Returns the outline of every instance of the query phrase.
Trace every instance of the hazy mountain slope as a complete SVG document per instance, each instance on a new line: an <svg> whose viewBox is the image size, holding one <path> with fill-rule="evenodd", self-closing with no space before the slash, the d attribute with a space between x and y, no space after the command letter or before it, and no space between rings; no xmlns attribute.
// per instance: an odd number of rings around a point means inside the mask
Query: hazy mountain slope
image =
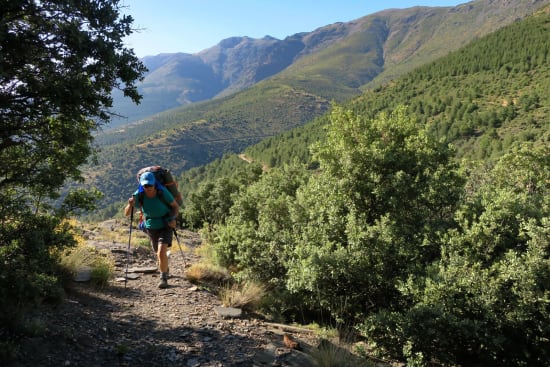
<svg viewBox="0 0 550 367"><path fill-rule="evenodd" d="M241 92L207 102L180 107L148 118L120 131L112 131L97 137L102 150L98 156L99 162L114 169L108 172L93 172L88 182L106 193L105 204L121 200L128 189L134 185L131 173L142 166L159 163L171 167L176 175L189 168L206 163L227 153L236 152L269 136L275 135L305 123L325 112L331 99L342 101L361 92L358 87L372 79L377 70L385 69L380 67L381 57L385 60L392 55L396 61L406 59L403 52L399 53L399 47L389 47L387 42L397 30L390 27L375 14L354 22L337 24L321 28L315 32L295 36L305 45L301 50L299 58L282 72ZM417 8L416 12L410 9L396 10L394 14L417 14L406 24L411 24L427 17L428 8ZM159 62L151 73L159 74L172 58L163 55L163 62ZM503 3L513 6L522 2L497 2L499 12ZM399 45L406 44L409 37L405 37ZM373 29L382 29L386 32L373 32ZM445 12L444 8L437 8L437 12ZM380 53L386 48L394 51ZM460 27L456 33L465 31ZM538 7L541 2L534 2ZM371 31L358 32L366 29Z"/></svg>
<svg viewBox="0 0 550 367"><path fill-rule="evenodd" d="M519 20L532 13L549 2L545 0L479 0L469 2L450 8L410 8L397 13L390 10L383 11L377 14L379 18L385 20L389 27L388 37L384 46L385 62L385 70L377 76L372 83L365 85L369 87L386 82L413 69L425 63L436 59L506 25Z"/></svg>
<svg viewBox="0 0 550 367"><path fill-rule="evenodd" d="M359 18L351 22L331 24L310 32L299 33L280 40L267 36L261 39L245 37L232 37L196 54L175 53L144 57L143 61L150 71L139 88L144 97L140 106L135 106L124 99L120 93L114 93L114 113L125 117L113 119L112 128L179 106L223 96L246 89L267 78L277 75L285 79L284 83L316 93L330 99L344 100L358 94L367 87L387 81L431 60L444 55L476 38L523 17L549 0L520 1L499 1L479 0L454 7L415 7L407 9L391 9Z"/></svg>
<svg viewBox="0 0 550 367"><path fill-rule="evenodd" d="M334 24L319 29L304 38L313 37L320 33L332 31L334 33L344 35L339 41L327 46L306 58L299 59L274 77L291 85L304 87L326 96L340 100L344 100L360 93L370 87L375 86L406 73L423 64L445 55L480 37L531 14L536 9L549 2L545 0L537 1L491 1L479 0L453 7L416 7L405 9L390 9L360 18L352 22Z"/></svg>
<svg viewBox="0 0 550 367"><path fill-rule="evenodd" d="M218 45L193 55L181 53L169 55L165 54L145 57L143 61L150 71L139 88L144 97L140 106L133 106L122 99L120 94L115 94L115 105L113 109L116 113L127 117L127 119L116 119L111 126L115 127L179 106L225 96L245 89L279 72L292 63L300 52L307 48L299 35L282 41L271 37L265 37L261 39L254 39L247 37L235 37L223 40ZM319 37L312 47L329 42L323 37Z"/></svg>
<svg viewBox="0 0 550 367"><path fill-rule="evenodd" d="M187 169L207 163L225 154L240 151L268 137L304 124L328 109L329 102L317 96L293 89L286 86L265 81L252 89L220 99L162 113L140 124L126 127L97 138L102 150L97 156L98 167L109 167L108 170L97 170L93 165L85 170L89 173L86 178L87 183L98 187L106 196L103 206L122 199L136 187L134 175L141 167L158 164L171 168L176 175ZM124 139L123 143L113 144L113 141ZM158 125L166 127L157 131ZM142 134L146 131L146 139Z"/></svg>
<svg viewBox="0 0 550 367"><path fill-rule="evenodd" d="M546 145L550 144L550 96L547 92L550 82L550 6L532 16L478 40L447 56L425 65L381 88L366 93L346 103L347 107L371 116L383 111L390 111L400 104L407 104L409 113L416 116L421 123L429 124L434 134L451 142L457 147L457 156L483 160L499 157L518 142L529 141L535 144ZM328 121L327 115L308 124L268 139L246 149L244 153L248 160L271 166L280 166L297 160L310 164L309 146L324 139L324 126ZM233 173L239 162L235 155L229 155L202 168L185 171L178 180L182 183L184 193L195 188L205 178L213 179ZM249 164L241 159L241 165Z"/></svg>
<svg viewBox="0 0 550 367"><path fill-rule="evenodd" d="M295 40L283 41L270 37L265 37L261 39L254 39L247 37L234 37L221 42L216 46L198 53L197 56L206 64L210 66L215 74L219 76L222 88L218 91L217 96L227 95L247 88L266 78L275 74L282 70L292 63L297 54L305 47L299 39Z"/></svg>

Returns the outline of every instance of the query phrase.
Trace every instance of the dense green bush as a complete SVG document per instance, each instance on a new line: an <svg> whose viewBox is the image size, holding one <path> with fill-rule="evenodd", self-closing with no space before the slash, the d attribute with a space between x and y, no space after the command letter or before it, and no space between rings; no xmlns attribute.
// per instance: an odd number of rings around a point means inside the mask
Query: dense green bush
<svg viewBox="0 0 550 367"><path fill-rule="evenodd" d="M182 216L186 227L193 229L197 229L201 228L206 224L210 225L223 224L230 213L230 209L233 204L234 196L259 179L262 173L261 165L256 164L250 164L233 172L214 180L205 180L196 190L189 193L186 198L184 207L182 211Z"/></svg>
<svg viewBox="0 0 550 367"><path fill-rule="evenodd" d="M463 181L456 172L457 166L451 161L452 151L444 143L436 141L413 119L407 116L401 106L391 114L382 114L373 120L339 108L334 109L326 143L315 148L322 172L298 190L297 203L300 214L294 217L293 229L297 237L296 247L289 267L288 290L310 292L309 305L320 304L339 320L349 323L366 312L385 307L398 307L396 283L412 273L422 272L425 265L439 256L440 234L453 225L452 212L460 194Z"/></svg>
<svg viewBox="0 0 550 367"><path fill-rule="evenodd" d="M531 144L515 148L494 163L464 165L460 173L449 146L433 137L401 108L373 119L335 106L325 140L313 149L320 168L314 172L293 168L273 169L254 184L236 195L225 224L216 226L209 234L220 263L230 268L238 278L260 280L271 286L271 295L277 295L276 309L288 315L322 314L326 319L353 326L381 352L416 365L435 363L446 365L543 365L548 358L550 328L548 287L550 283L549 210L550 157L547 147Z"/></svg>
<svg viewBox="0 0 550 367"><path fill-rule="evenodd" d="M272 170L237 198L225 225L216 227L212 238L221 264L235 270L237 276L265 281L289 292L302 294L301 304L287 307L305 307L312 311L328 311L329 317L348 323L366 311L394 304L397 300L396 282L411 273L421 272L424 264L433 261L439 254L439 234L453 223L452 213L463 183L450 159L452 152L445 144L435 141L412 119L406 117L402 107L391 114L369 119L335 107L326 143L315 148L321 170L312 175L303 169L289 168Z"/></svg>
<svg viewBox="0 0 550 367"><path fill-rule="evenodd" d="M472 176L472 190L457 213L459 228L448 232L440 261L435 263L426 277L412 277L401 285L402 296L415 300L410 308L402 312L383 311L367 319L362 329L364 334L376 340L393 355L401 355L413 361L426 363L433 359L448 365L521 366L544 366L550 358L550 294L548 288L550 281L550 220L549 215L550 157L548 148L537 148L527 145L502 157L494 168L481 177Z"/></svg>
<svg viewBox="0 0 550 367"><path fill-rule="evenodd" d="M235 276L239 278L264 281L274 287L283 287L286 274L286 261L293 248L293 238L291 218L289 213L292 207L296 190L308 180L309 174L303 166L286 166L280 169L273 169L267 174L263 175L259 181L251 185L237 197L225 225L216 226L213 232L216 255L220 264L226 266L235 271Z"/></svg>
<svg viewBox="0 0 550 367"><path fill-rule="evenodd" d="M0 275L0 323L10 329L15 329L25 311L31 306L40 301L59 299L63 293L55 275L57 271L55 253L54 249L75 245L73 238L69 235L65 226L60 224L59 218L45 215L37 216L33 215L33 221L16 221L12 213L3 213L0 207L0 214L4 219L0 228L0 237L2 245L0 247L0 257L2 264Z"/></svg>

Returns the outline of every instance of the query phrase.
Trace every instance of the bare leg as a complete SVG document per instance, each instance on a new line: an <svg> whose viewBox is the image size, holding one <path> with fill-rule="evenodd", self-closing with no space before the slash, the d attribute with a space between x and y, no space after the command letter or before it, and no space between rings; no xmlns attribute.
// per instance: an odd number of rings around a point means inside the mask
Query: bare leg
<svg viewBox="0 0 550 367"><path fill-rule="evenodd" d="M168 271L168 260L167 251L168 247L166 244L160 243L158 247L157 255L159 266L160 272L163 273L167 273Z"/></svg>

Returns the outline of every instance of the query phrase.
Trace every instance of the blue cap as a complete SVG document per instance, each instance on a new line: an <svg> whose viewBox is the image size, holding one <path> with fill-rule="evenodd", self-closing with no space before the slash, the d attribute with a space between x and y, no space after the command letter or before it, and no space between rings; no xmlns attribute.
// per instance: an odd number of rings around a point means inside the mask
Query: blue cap
<svg viewBox="0 0 550 367"><path fill-rule="evenodd" d="M151 172L144 172L140 177L140 183L142 186L149 185L154 185L155 183L155 177L153 173Z"/></svg>

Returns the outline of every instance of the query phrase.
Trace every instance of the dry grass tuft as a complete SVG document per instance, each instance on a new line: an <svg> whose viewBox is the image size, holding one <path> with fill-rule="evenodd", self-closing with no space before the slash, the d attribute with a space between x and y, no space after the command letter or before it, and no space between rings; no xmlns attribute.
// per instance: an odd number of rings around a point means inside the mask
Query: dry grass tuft
<svg viewBox="0 0 550 367"><path fill-rule="evenodd" d="M198 263L191 266L186 272L186 276L189 281L194 282L205 282L217 284L223 284L228 282L231 280L231 276L229 272L225 268L218 266L210 264L204 263Z"/></svg>
<svg viewBox="0 0 550 367"><path fill-rule="evenodd" d="M311 351L309 354L315 361L317 367L372 367L377 364L373 362L360 357L350 352L347 346L333 343L323 339L319 346Z"/></svg>
<svg viewBox="0 0 550 367"><path fill-rule="evenodd" d="M349 330L331 327L322 327L318 324L314 323L307 326L317 335L320 341L318 346L307 351L310 356L315 362L315 366L322 367L331 367L335 366L342 367L363 367L386 366L391 366L385 363L380 364L369 356L363 343L353 343L354 337L349 335Z"/></svg>
<svg viewBox="0 0 550 367"><path fill-rule="evenodd" d="M247 281L243 283L237 284L224 288L220 293L221 300L224 306L229 307L233 307L247 309L252 309L257 306L266 294L266 287L258 282Z"/></svg>
<svg viewBox="0 0 550 367"><path fill-rule="evenodd" d="M68 249L62 252L60 256L60 265L64 272L72 277L77 274L80 269L89 268L91 269L91 283L97 286L106 286L114 273L114 260L111 254L107 251L99 251L93 247L89 246L84 243L79 242L75 248Z"/></svg>

